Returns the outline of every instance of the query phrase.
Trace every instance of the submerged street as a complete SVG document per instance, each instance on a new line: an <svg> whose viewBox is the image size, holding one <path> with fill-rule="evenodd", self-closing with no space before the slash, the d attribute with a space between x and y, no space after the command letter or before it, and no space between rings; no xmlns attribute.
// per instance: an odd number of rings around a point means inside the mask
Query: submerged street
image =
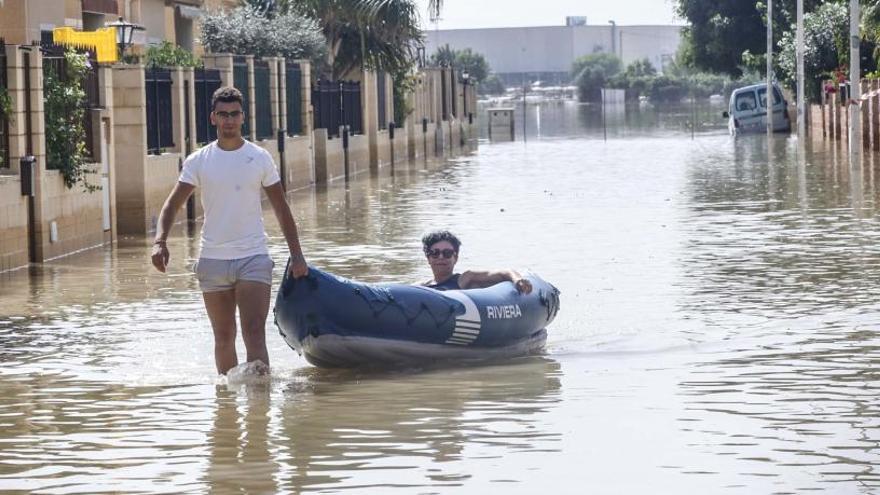
<svg viewBox="0 0 880 495"><path fill-rule="evenodd" d="M215 376L211 329L191 267L197 253L199 226L177 226L168 243L172 258L167 276L149 266L150 240L140 237L0 276L0 491L52 493L142 492L361 493L681 493L871 493L880 488L880 402L876 364L880 358L880 224L878 220L880 157L867 153L863 164L849 165L845 145L817 138L799 156L795 138L786 135L730 137L719 106L610 109L604 119L599 108L568 102L528 106L527 142L481 143L473 152L446 161L410 163L289 195L307 261L314 266L361 281L417 283L431 275L418 239L425 230L447 227L462 239L460 269L508 267L534 271L561 290L561 311L549 329L546 355L484 366L386 372L331 371L314 368L285 345L271 321L267 330L272 372L270 384L223 383ZM287 249L272 215L266 215L278 287Z"/></svg>

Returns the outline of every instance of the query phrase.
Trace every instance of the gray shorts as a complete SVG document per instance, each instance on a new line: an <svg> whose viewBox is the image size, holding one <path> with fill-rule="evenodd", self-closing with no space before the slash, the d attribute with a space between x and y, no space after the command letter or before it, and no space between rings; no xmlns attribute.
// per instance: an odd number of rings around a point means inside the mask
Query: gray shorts
<svg viewBox="0 0 880 495"><path fill-rule="evenodd" d="M200 287L203 292L212 292L233 289L236 283L243 280L263 283L271 286L274 262L268 255L262 254L244 258L228 260L201 258L196 262L193 268L199 282Z"/></svg>

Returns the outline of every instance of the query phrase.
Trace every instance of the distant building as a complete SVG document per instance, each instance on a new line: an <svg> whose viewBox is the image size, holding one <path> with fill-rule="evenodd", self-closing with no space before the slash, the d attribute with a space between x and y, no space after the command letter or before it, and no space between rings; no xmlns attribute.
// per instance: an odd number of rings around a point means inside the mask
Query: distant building
<svg viewBox="0 0 880 495"><path fill-rule="evenodd" d="M674 57L680 44L682 26L660 25L618 26L614 24L604 25L575 25L557 26L432 30L426 31L426 51L429 55L435 52L439 46L448 45L455 49L470 48L486 57L492 69L510 86L540 80L548 84L565 84L570 82L570 71L573 61L579 56L598 52L613 53L620 57L625 65L635 60L647 58L660 73ZM566 22L571 22L577 17L569 17Z"/></svg>
<svg viewBox="0 0 880 495"><path fill-rule="evenodd" d="M567 16L565 25L570 27L573 26L583 26L587 25L587 16Z"/></svg>

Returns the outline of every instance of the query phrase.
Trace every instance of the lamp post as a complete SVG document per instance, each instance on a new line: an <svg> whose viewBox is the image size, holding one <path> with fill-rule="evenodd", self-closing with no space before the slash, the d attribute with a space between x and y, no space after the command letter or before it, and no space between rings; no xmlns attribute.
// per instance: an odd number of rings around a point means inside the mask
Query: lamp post
<svg viewBox="0 0 880 495"><path fill-rule="evenodd" d="M467 109L468 97L469 73L464 69L461 75L462 79L463 91L463 116L468 116L468 107Z"/></svg>
<svg viewBox="0 0 880 495"><path fill-rule="evenodd" d="M122 60L125 50L133 44L134 31L142 31L146 29L143 26L125 21L121 15L117 21L107 24L108 27L113 27L116 29L117 37L117 43L119 51L119 59Z"/></svg>
<svg viewBox="0 0 880 495"><path fill-rule="evenodd" d="M613 19L608 21L611 27L611 33L610 37L611 45L611 54L616 56L617 54L616 39L617 35L616 30L616 23Z"/></svg>
<svg viewBox="0 0 880 495"><path fill-rule="evenodd" d="M426 64L425 51L426 50L424 46L420 46L416 48L417 53L417 57L418 67L420 68L424 68Z"/></svg>

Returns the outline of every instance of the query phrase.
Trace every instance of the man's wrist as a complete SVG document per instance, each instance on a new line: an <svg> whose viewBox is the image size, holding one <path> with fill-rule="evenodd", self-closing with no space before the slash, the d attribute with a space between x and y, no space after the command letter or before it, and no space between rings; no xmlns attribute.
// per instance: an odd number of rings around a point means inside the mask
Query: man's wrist
<svg viewBox="0 0 880 495"><path fill-rule="evenodd" d="M165 246L167 243L166 239L158 238L154 240L153 244L156 245L160 245Z"/></svg>

